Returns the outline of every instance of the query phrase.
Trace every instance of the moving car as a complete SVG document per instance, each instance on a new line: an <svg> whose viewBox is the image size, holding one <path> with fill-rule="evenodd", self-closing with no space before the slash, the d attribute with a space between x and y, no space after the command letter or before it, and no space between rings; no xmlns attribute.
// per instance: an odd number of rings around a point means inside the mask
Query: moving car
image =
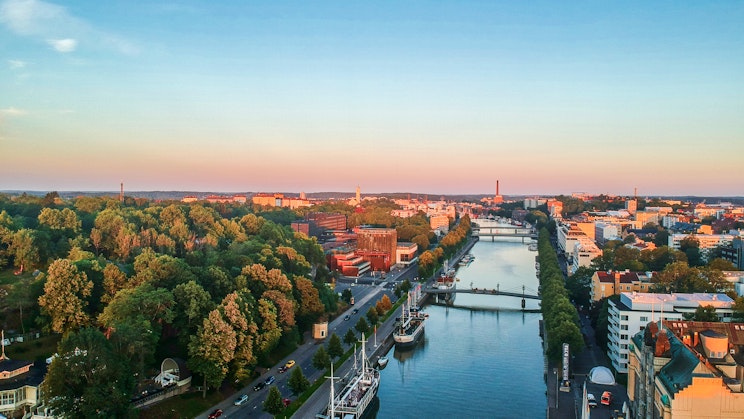
<svg viewBox="0 0 744 419"><path fill-rule="evenodd" d="M234 405L237 406L239 406L247 402L248 400L248 396L247 394L243 394L243 395L239 397L234 401Z"/></svg>
<svg viewBox="0 0 744 419"><path fill-rule="evenodd" d="M253 387L254 391L259 391L265 387L266 385L266 383L265 382L261 382L257 384Z"/></svg>
<svg viewBox="0 0 744 419"><path fill-rule="evenodd" d="M295 365L295 361L293 360L289 360L286 364L279 368L279 372L282 373L286 372L289 369Z"/></svg>
<svg viewBox="0 0 744 419"><path fill-rule="evenodd" d="M350 320L350 316L348 315L347 314L344 318L345 322L346 321Z"/></svg>
<svg viewBox="0 0 744 419"><path fill-rule="evenodd" d="M211 413L208 417L208 419L215 419L220 417L223 413L224 412L220 409L217 409Z"/></svg>
<svg viewBox="0 0 744 419"><path fill-rule="evenodd" d="M270 385L274 383L275 382L275 378L274 376L270 376L265 380L264 385Z"/></svg>
<svg viewBox="0 0 744 419"><path fill-rule="evenodd" d="M352 314L356 314L360 311L359 310L358 308L354 308L352 311Z"/></svg>
<svg viewBox="0 0 744 419"><path fill-rule="evenodd" d="M589 407L593 408L597 406L597 402L595 397L592 393L588 393L587 395L587 399Z"/></svg>
<svg viewBox="0 0 744 419"><path fill-rule="evenodd" d="M600 403L608 406L612 403L612 393L609 391L604 391L601 397Z"/></svg>

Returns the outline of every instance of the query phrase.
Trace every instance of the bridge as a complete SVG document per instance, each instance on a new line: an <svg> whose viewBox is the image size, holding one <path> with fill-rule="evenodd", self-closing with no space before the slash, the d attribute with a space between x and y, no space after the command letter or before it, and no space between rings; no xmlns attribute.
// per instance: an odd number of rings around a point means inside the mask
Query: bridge
<svg viewBox="0 0 744 419"><path fill-rule="evenodd" d="M430 294L450 294L454 293L473 294L493 295L502 296L508 296L526 299L542 300L539 295L527 294L524 286L522 292L502 291L497 287L496 289L478 288L443 289L433 288L427 288L422 290L422 292Z"/></svg>
<svg viewBox="0 0 744 419"><path fill-rule="evenodd" d="M505 224L497 220L485 219L474 219L472 222L472 235L480 238L485 237L491 237L493 242L496 237L515 237L522 238L523 243L525 238L537 239L538 235L537 231L533 228L529 227Z"/></svg>

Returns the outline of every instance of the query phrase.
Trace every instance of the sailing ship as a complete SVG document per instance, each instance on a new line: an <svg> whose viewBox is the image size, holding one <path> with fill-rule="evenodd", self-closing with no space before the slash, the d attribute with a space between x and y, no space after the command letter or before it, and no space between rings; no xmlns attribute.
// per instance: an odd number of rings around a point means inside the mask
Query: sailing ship
<svg viewBox="0 0 744 419"><path fill-rule="evenodd" d="M329 404L327 408L327 415L320 415L328 419L360 419L369 415L371 410L370 406L376 398L380 380L379 370L373 367L366 355L365 339L362 334L361 349L358 353L361 365L357 369L356 360L357 354L355 354L355 364L352 374L341 391L336 394L334 381L340 378L333 376L333 365L331 365L331 380Z"/></svg>
<svg viewBox="0 0 744 419"><path fill-rule="evenodd" d="M412 295L410 291L408 294L408 304L404 303L402 306L402 314L398 324L393 333L393 338L397 348L408 348L414 346L424 334L424 326L426 315L419 310L418 306L413 305L413 302L418 302L418 294L420 291L420 285L415 288L413 293L414 297L412 302Z"/></svg>

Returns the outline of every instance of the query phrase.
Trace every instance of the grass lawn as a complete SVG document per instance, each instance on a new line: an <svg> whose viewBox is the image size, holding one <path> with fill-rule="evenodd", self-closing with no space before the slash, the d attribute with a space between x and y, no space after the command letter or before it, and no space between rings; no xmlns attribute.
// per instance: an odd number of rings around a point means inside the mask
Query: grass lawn
<svg viewBox="0 0 744 419"><path fill-rule="evenodd" d="M139 419L190 419L196 417L199 413L203 412L227 397L217 391L208 391L206 398L202 398L202 393L198 392L188 393L174 397L139 411Z"/></svg>
<svg viewBox="0 0 744 419"><path fill-rule="evenodd" d="M61 339L61 335L50 335L20 343L16 342L9 346L6 346L6 355L12 359L23 360L42 360L47 358L57 352L57 345Z"/></svg>
<svg viewBox="0 0 744 419"><path fill-rule="evenodd" d="M24 273L19 275L14 275L15 268L0 270L0 285L11 285L17 282L22 279L28 279L33 278L32 271L24 271Z"/></svg>

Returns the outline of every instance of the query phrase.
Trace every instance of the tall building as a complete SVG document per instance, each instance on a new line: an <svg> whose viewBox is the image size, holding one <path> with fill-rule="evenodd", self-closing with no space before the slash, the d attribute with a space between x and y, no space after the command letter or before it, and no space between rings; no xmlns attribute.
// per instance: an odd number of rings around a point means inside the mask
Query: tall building
<svg viewBox="0 0 744 419"><path fill-rule="evenodd" d="M609 300L608 321L608 355L615 370L621 373L627 373L630 338L635 334L644 329L648 323L658 319L665 321L670 320L682 320L685 314L693 315L699 306L713 306L721 321L730 321L733 313L733 300L725 294L694 293L690 294L675 293L669 294L641 293L634 293L622 292L620 296L620 302Z"/></svg>
<svg viewBox="0 0 744 419"><path fill-rule="evenodd" d="M396 259L397 237L397 231L393 228L357 228L357 249L356 253L361 256L370 263L372 270L389 271L391 265L395 263Z"/></svg>
<svg viewBox="0 0 744 419"><path fill-rule="evenodd" d="M633 336L630 350L628 376L628 394L633 418L741 418L744 411L744 394L742 386L744 379L744 324L677 321L666 321L661 324L652 322L642 331Z"/></svg>

